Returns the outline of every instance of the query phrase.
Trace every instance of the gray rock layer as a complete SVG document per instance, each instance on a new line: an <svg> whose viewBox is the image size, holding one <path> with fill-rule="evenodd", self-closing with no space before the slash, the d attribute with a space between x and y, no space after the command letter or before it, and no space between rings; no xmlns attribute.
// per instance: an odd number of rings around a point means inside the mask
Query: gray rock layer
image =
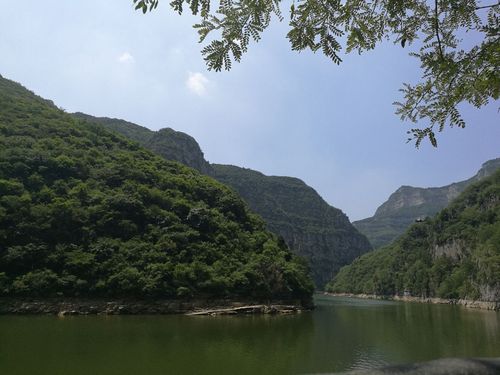
<svg viewBox="0 0 500 375"><path fill-rule="evenodd" d="M374 248L378 248L388 244L404 233L407 228L417 220L427 217L431 217L444 208L463 191L466 187L475 182L494 173L500 166L500 158L485 162L475 176L467 180L441 187L425 188L406 186L402 186L391 195L388 200L381 205L376 211L374 216L369 218L353 222L354 226L369 239Z"/></svg>
<svg viewBox="0 0 500 375"><path fill-rule="evenodd" d="M267 314L297 312L314 308L311 304L304 304L297 300L275 301L268 301L264 304L259 301L237 301L217 299L167 300L160 299L156 300L125 299L117 300L65 298L65 299L52 298L38 299L30 299L0 298L0 314L32 315L41 314L65 316L70 315L140 315L163 314L185 314L212 315L203 313L207 311L222 311L246 314Z"/></svg>

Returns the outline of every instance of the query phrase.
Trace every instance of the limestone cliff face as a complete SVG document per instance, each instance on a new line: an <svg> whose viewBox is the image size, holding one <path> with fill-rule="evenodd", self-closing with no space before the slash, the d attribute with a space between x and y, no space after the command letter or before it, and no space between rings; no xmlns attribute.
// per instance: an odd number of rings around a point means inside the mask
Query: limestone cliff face
<svg viewBox="0 0 500 375"><path fill-rule="evenodd" d="M280 235L295 253L304 257L308 260L316 286L320 289L329 281L341 267L348 264L358 256L372 249L368 240L354 228L347 217L342 211L327 204L316 191L297 178L272 176L268 176L253 170L234 166L213 164L214 177L220 181L234 188L249 205L251 209L263 217L271 231Z"/></svg>
<svg viewBox="0 0 500 375"><path fill-rule="evenodd" d="M482 301L492 308L498 308L500 300L500 168L490 176L482 178L477 182L469 186L445 208L433 217L411 225L402 236L387 246L364 255L357 259L347 267L342 268L329 286L329 290L338 293L371 294L391 296L408 296L427 298L438 298L456 300Z"/></svg>
<svg viewBox="0 0 500 375"><path fill-rule="evenodd" d="M485 162L475 176L467 180L441 187L429 188L423 188L407 186L402 186L391 195L388 200L379 207L373 217L354 222L352 223L359 231L367 236L374 248L377 248L388 244L394 240L404 232L416 220L434 216L438 212L445 207L471 184L493 174L500 166L500 158Z"/></svg>
<svg viewBox="0 0 500 375"><path fill-rule="evenodd" d="M298 178L266 176L259 172L232 166L212 165L206 161L200 148L195 139L184 133L168 128L155 132L141 126L122 120L94 117L79 113L74 116L103 124L107 128L122 134L167 159L178 161L218 180L234 189L246 201L250 208L265 220L269 229L282 237L294 253L305 257L311 268L311 272L317 287L321 289L341 267L348 264L358 256L372 249L366 237L356 230L342 211L328 205L313 189Z"/></svg>

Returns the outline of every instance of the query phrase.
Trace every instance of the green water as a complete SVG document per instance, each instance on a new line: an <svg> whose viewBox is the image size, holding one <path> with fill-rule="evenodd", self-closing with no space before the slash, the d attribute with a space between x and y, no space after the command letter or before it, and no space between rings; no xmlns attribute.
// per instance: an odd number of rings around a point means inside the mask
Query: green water
<svg viewBox="0 0 500 375"><path fill-rule="evenodd" d="M313 312L290 316L204 317L169 316L103 316L58 318L49 316L0 316L0 375L49 375L148 374L282 374L325 373L350 369L447 357L500 357L500 313L466 309L454 306L417 304L348 299L321 296L316 299L317 309Z"/></svg>

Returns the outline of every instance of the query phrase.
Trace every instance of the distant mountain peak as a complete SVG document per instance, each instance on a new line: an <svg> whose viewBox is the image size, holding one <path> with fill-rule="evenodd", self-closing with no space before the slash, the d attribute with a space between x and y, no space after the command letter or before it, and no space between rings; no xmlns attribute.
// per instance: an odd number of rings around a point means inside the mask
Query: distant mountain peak
<svg viewBox="0 0 500 375"><path fill-rule="evenodd" d="M500 264L499 252L500 224L500 168L496 172L466 187L457 198L432 218L419 220L388 246L360 257L339 272L327 289L337 293L352 293L375 294L388 297L395 296L426 298L440 298L458 300L481 301L486 303L479 306L498 310L500 298L500 279L497 274Z"/></svg>
<svg viewBox="0 0 500 375"><path fill-rule="evenodd" d="M368 237L370 241L375 248L388 244L404 232L405 229L416 220L420 218L432 216L445 207L454 199L469 185L493 174L496 170L500 168L500 158L485 161L474 176L466 180L439 187L434 187L426 188L404 185L398 188L395 192L391 194L387 201L378 207L373 217L353 222L357 229Z"/></svg>

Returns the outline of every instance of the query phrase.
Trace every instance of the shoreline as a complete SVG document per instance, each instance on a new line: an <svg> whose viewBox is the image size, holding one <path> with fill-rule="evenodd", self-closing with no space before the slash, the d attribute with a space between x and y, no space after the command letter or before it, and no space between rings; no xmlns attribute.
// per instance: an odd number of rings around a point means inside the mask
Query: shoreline
<svg viewBox="0 0 500 375"><path fill-rule="evenodd" d="M386 300L404 302L438 304L444 304L459 305L466 308L487 310L496 311L500 311L500 301L493 302L491 301L478 301L462 299L448 299L425 297L403 296L396 295L392 296L388 296L368 294L338 293L323 292L323 295L327 295L339 297L358 298L363 299Z"/></svg>
<svg viewBox="0 0 500 375"><path fill-rule="evenodd" d="M279 300L262 302L249 300L249 301L222 299L198 299L184 300L164 299L152 300L130 299L120 299L50 298L0 298L0 315L56 315L60 317L74 315L171 315L175 314L196 315L207 315L211 316L220 315L276 314L283 314L298 313L303 311L312 310L314 306L297 300Z"/></svg>

